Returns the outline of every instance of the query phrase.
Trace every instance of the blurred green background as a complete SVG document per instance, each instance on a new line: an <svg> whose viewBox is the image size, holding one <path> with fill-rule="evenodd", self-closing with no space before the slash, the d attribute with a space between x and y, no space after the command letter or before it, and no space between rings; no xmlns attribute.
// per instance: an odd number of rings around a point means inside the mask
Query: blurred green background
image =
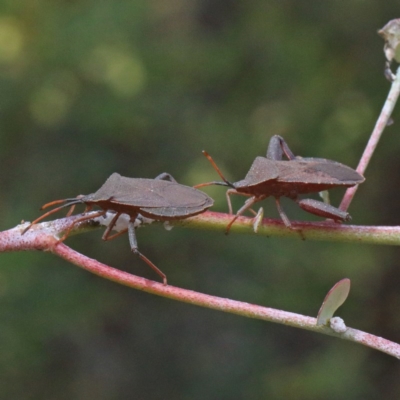
<svg viewBox="0 0 400 400"><path fill-rule="evenodd" d="M295 154L335 159L355 168L391 85L383 77L383 41L375 32L399 13L398 1L362 0L248 0L137 0L133 1L53 0L0 0L0 218L2 230L39 216L38 208L47 201L94 192L113 171L127 176L151 178L166 170L182 183L191 185L218 178L200 150L211 152L229 180L242 179L255 157L265 153L271 135L282 134ZM138 292L91 275L48 253L2 253L0 260L0 399L349 399L400 398L399 362L384 354L348 342L300 330L203 309ZM315 316L328 289L345 276L352 280L351 296L339 312L348 325L400 342L399 248L307 241L216 233L176 228L168 232L160 225L138 231L139 249L166 273L171 284L206 293ZM398 135L399 104L393 116L396 123L386 130L350 210L355 224L400 225L400 142ZM99 231L68 238L67 245L110 265L156 280L151 270L131 254L126 236L104 244ZM316 220L289 201L282 202L290 219ZM204 189L216 199L215 211L227 212L223 187ZM273 200L264 201L265 216L278 217ZM344 191L331 191L332 202L337 206ZM235 203L235 209L244 201L240 197Z"/></svg>

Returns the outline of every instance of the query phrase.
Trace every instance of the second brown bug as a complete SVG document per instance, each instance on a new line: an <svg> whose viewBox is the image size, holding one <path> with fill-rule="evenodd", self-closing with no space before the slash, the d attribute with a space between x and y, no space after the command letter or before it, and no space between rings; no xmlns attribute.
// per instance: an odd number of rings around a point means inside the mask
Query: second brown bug
<svg viewBox="0 0 400 400"><path fill-rule="evenodd" d="M296 157L289 148L282 136L275 135L270 139L266 157L256 157L244 179L233 183L227 181L209 154L203 152L224 182L212 182L196 185L197 188L214 184L231 187L227 192L227 199L230 213L232 214L230 195L234 194L250 197L237 212L226 228L226 234L237 218L256 203L270 196L275 197L276 205L281 218L285 225L291 229L291 223L282 208L280 202L280 197L288 197L295 201L304 210L315 215L339 221L348 221L352 218L348 213L323 202L312 199L300 199L298 195L324 191L336 187L350 187L361 183L365 180L363 176L351 168L338 162L321 158L308 158ZM284 154L288 161L282 159Z"/></svg>

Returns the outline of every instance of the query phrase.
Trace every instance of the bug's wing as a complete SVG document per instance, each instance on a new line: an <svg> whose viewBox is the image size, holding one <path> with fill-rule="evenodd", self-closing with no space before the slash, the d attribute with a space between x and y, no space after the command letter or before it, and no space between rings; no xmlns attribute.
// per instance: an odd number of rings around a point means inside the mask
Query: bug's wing
<svg viewBox="0 0 400 400"><path fill-rule="evenodd" d="M168 182L162 181L162 184L154 184L154 189L148 197L146 203L141 208L141 214L162 218L178 218L192 216L203 212L212 206L214 202L207 194L194 188L172 182Z"/></svg>
<svg viewBox="0 0 400 400"><path fill-rule="evenodd" d="M133 178L122 178L119 187L112 199L119 203L131 203L137 207L159 207L174 206L178 207L183 206L197 206L209 202L210 198L203 192L191 187L168 181L161 180Z"/></svg>
<svg viewBox="0 0 400 400"><path fill-rule="evenodd" d="M335 186L353 186L362 183L365 179L363 176L351 168L343 164L330 160L315 158L305 158L287 162L283 161L280 168L279 181L295 183L324 184Z"/></svg>
<svg viewBox="0 0 400 400"><path fill-rule="evenodd" d="M269 181L278 179L279 175L278 170L276 166L276 161L268 159L264 157L256 157L247 174L245 178L242 180L234 183L235 188L249 187L263 183Z"/></svg>
<svg viewBox="0 0 400 400"><path fill-rule="evenodd" d="M149 216L178 218L197 214L204 211L213 205L213 201L208 195L201 191L194 188L169 181L161 180L120 177L113 196L112 201L119 204L129 206L129 205L140 208L143 215Z"/></svg>

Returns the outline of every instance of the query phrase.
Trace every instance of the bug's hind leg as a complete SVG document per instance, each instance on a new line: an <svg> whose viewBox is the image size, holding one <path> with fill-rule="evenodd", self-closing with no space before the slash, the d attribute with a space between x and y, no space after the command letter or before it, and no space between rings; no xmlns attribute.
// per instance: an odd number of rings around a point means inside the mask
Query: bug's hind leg
<svg viewBox="0 0 400 400"><path fill-rule="evenodd" d="M274 135L270 140L267 151L266 158L272 160L282 160L283 156L284 153L287 158L289 159L287 160L292 160L296 158L288 146L286 142L282 137L278 135Z"/></svg>
<svg viewBox="0 0 400 400"><path fill-rule="evenodd" d="M177 182L173 176L170 174L165 172L160 174L153 179L158 180L166 180L168 181L177 183Z"/></svg>
<svg viewBox="0 0 400 400"><path fill-rule="evenodd" d="M337 208L332 206L329 204L312 199L304 199L300 200L296 200L299 206L304 210L310 213L318 216L327 218L332 219L336 221L350 221L351 219L350 214Z"/></svg>
<svg viewBox="0 0 400 400"><path fill-rule="evenodd" d="M141 253L139 252L137 242L135 229L134 225L134 221L130 221L128 227L128 232L129 240L132 252L140 258L162 278L164 286L165 285L167 285L167 278L165 274L158 268L146 257Z"/></svg>
<svg viewBox="0 0 400 400"><path fill-rule="evenodd" d="M303 234L301 229L292 226L291 222L284 211L283 210L280 203L280 199L278 198L276 198L276 205L281 218L286 227L292 230L294 230L298 232L302 240L305 240L304 234Z"/></svg>

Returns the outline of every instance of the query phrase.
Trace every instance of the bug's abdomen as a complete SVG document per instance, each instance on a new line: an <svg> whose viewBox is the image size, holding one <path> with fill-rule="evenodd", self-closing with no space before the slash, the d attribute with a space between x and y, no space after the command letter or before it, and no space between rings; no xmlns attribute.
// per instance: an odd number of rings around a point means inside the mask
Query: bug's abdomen
<svg viewBox="0 0 400 400"><path fill-rule="evenodd" d="M140 213L146 217L162 221L178 219L182 219L197 215L203 212L212 205L203 205L198 207L171 207L149 208L141 208Z"/></svg>
<svg viewBox="0 0 400 400"><path fill-rule="evenodd" d="M267 182L256 185L239 188L236 188L237 192L244 193L256 196L267 196L282 197L284 196L292 198L296 197L297 194L304 194L313 193L330 189L332 188L332 185L324 183L304 183L285 182L276 181L272 182Z"/></svg>

